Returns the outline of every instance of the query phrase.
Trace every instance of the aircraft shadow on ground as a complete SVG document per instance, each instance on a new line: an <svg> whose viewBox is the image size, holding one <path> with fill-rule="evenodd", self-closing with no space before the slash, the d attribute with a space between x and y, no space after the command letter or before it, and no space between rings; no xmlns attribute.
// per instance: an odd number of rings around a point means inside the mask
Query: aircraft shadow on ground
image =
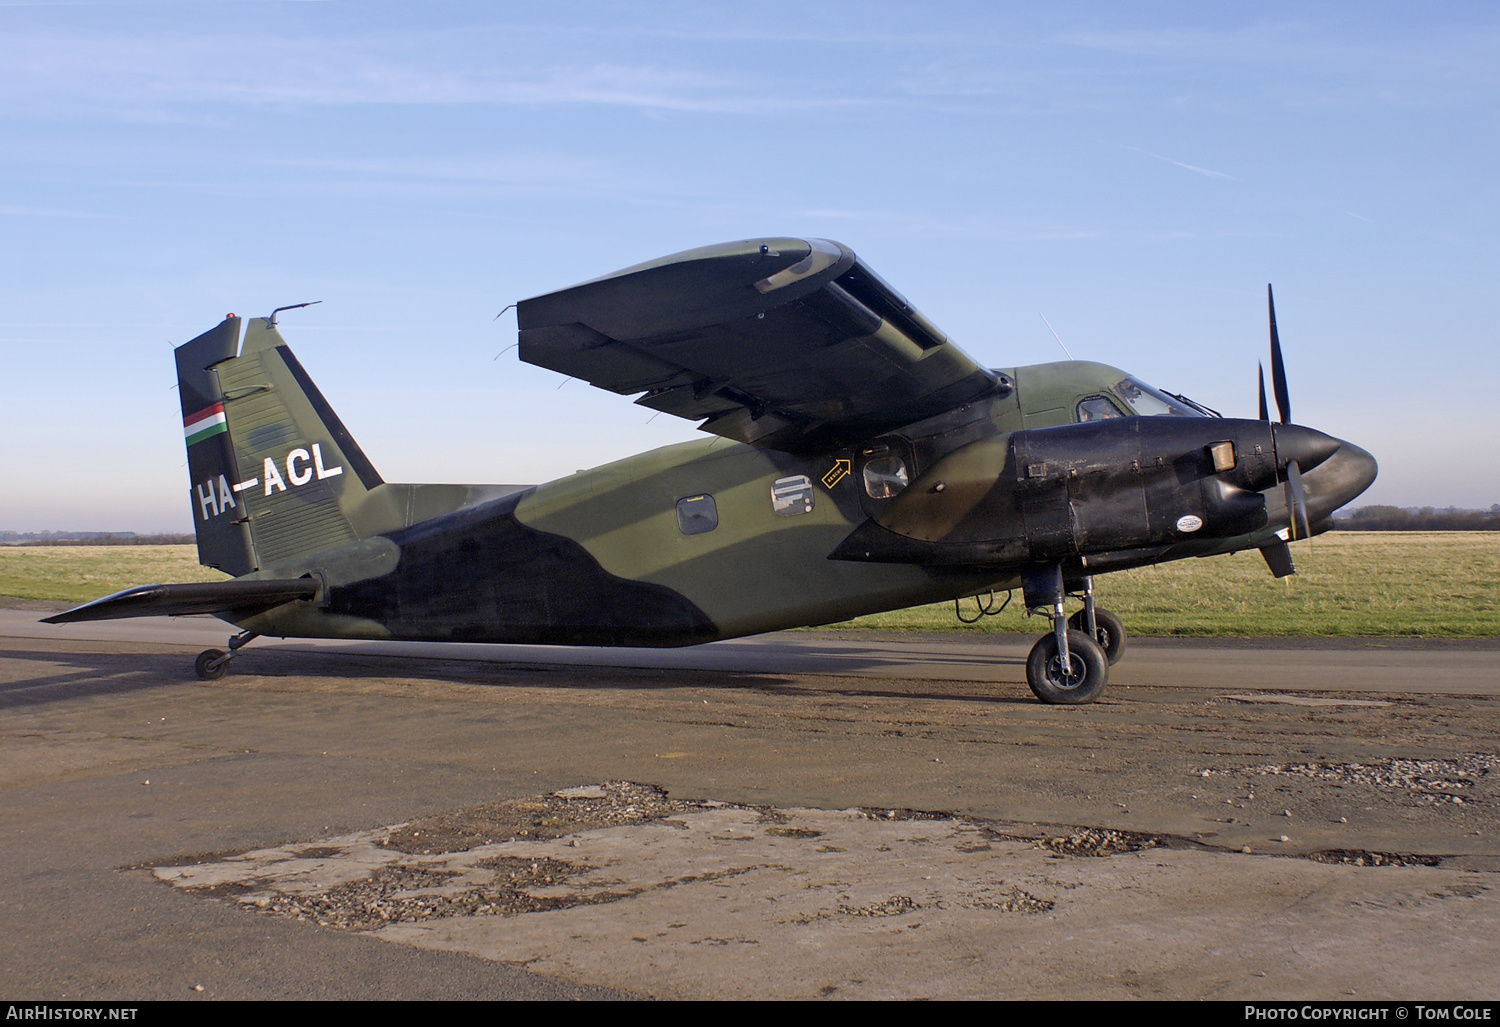
<svg viewBox="0 0 1500 1027"><path fill-rule="evenodd" d="M865 647L798 644L795 656L781 658L795 662L797 672L815 674L890 666L903 655L893 651L890 645ZM919 654L921 663L945 666L971 666L980 661L971 653L948 653L925 651ZM986 664L1006 666L1025 666L1025 657L986 654L982 662ZM712 643L743 653L752 654L763 647L730 643Z"/></svg>
<svg viewBox="0 0 1500 1027"><path fill-rule="evenodd" d="M845 675L836 677L810 669L796 672L822 681L816 686L783 673L696 669L650 668L423 657L247 648L238 658L229 678L219 683L202 683L194 675L189 655L176 653L76 652L0 648L0 659L50 665L46 672L0 684L0 709L17 709L72 700L186 685L210 688L232 684L235 677L256 678L318 677L328 680L364 681L406 679L495 688L518 687L559 690L670 691L687 689L740 690L797 698L836 697L1033 704L1034 700L1023 687L972 682L930 682L907 678L879 684Z"/></svg>
<svg viewBox="0 0 1500 1027"><path fill-rule="evenodd" d="M1013 686L972 683L970 692L954 687L957 682L924 682L917 679L904 679L911 687L856 685L858 678L799 668L790 673L819 678L827 684L815 687L781 671L720 670L703 668L661 668L532 662L519 660L433 658L365 653L350 654L312 651L280 653L270 650L257 654L248 648L243 656L285 656L291 665L263 666L257 660L253 673L264 676L316 675L327 678L372 680L404 677L457 684L502 687L509 686L563 690L668 691L687 689L746 690L791 697L844 696L855 697L1002 702L1034 702L1029 693ZM998 695L986 693L997 687L1016 694ZM248 661L241 672L252 673Z"/></svg>
<svg viewBox="0 0 1500 1027"><path fill-rule="evenodd" d="M282 676L310 674L351 679L410 677L468 685L538 687L562 690L622 690L739 689L792 697L840 696L879 698L1034 703L1029 691L1013 685L996 685L980 682L926 682L918 678L892 679L890 685L877 685L849 675L849 661L841 659L838 674L813 666L761 671L702 668L665 668L533 662L523 660L434 658L414 656L304 651L295 654L297 665L290 669L256 669L255 674ZM888 665L888 659L870 659L866 666ZM820 678L821 686L808 685L802 677ZM843 658L842 649L832 653ZM896 687L897 680L909 687ZM1007 694L992 694L1002 688Z"/></svg>
<svg viewBox="0 0 1500 1027"><path fill-rule="evenodd" d="M15 709L106 695L131 693L178 683L193 678L190 665L181 676L170 673L170 661L182 659L172 655L130 653L73 653L42 650L0 649L0 660L51 665L47 671L17 680L0 683L0 709Z"/></svg>
<svg viewBox="0 0 1500 1027"><path fill-rule="evenodd" d="M709 642L700 647L652 649L623 648L618 650L588 649L589 652L620 652L623 660L641 660L644 654L664 654L699 652L727 655L737 666L641 667L629 662L612 664L586 658L568 664L560 660L532 660L526 655L537 648L476 643L472 658L476 662L545 666L625 668L633 666L646 671L682 672L709 671L721 673L830 675L882 668L898 668L914 655L916 662L930 665L972 667L977 661L989 665L1024 667L1025 656L987 655L980 661L974 654L924 651L915 655L893 649L890 644L863 646L800 643L789 647L772 648L760 642L731 641ZM471 659L461 655L426 656L420 653L400 653L381 649L385 646L419 645L424 647L454 643L408 643L398 642L352 642L342 653L387 658L458 660ZM712 654L704 662L713 661Z"/></svg>

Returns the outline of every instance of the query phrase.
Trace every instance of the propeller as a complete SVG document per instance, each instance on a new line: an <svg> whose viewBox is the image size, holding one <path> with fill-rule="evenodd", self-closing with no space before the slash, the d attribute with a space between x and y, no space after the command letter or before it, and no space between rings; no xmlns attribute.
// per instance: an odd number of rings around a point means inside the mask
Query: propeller
<svg viewBox="0 0 1500 1027"><path fill-rule="evenodd" d="M1288 517L1288 540L1301 540L1311 536L1300 464L1296 459L1289 459L1285 466L1284 494ZM1280 424L1291 424L1289 393L1275 312L1273 290L1268 282L1267 291L1272 384ZM1283 577L1295 572L1286 543L1280 542L1264 548L1262 552L1274 576ZM1258 413L1261 420L1270 421L1265 384L1264 364L1258 364Z"/></svg>

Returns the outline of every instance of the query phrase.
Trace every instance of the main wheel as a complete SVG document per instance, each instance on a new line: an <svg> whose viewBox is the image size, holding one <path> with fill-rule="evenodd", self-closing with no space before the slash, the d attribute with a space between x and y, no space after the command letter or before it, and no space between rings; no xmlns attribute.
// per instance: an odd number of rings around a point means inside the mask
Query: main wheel
<svg viewBox="0 0 1500 1027"><path fill-rule="evenodd" d="M1055 634L1050 633L1041 637L1031 650L1027 662L1028 683L1039 700L1051 704L1080 704L1094 701L1102 694L1108 679L1108 664L1103 651L1084 631L1068 630L1067 636L1070 653L1069 670L1064 673Z"/></svg>
<svg viewBox="0 0 1500 1027"><path fill-rule="evenodd" d="M1095 613L1096 631L1096 639L1111 666L1119 662L1125 647L1125 632L1120 618L1108 611L1096 607ZM1069 627L1086 633L1084 611L1080 611L1068 619Z"/></svg>
<svg viewBox="0 0 1500 1027"><path fill-rule="evenodd" d="M216 649L208 649L201 652L195 660L195 672L201 680L209 681L221 679L227 672L228 661L217 663L213 662L223 658L225 654L221 651Z"/></svg>

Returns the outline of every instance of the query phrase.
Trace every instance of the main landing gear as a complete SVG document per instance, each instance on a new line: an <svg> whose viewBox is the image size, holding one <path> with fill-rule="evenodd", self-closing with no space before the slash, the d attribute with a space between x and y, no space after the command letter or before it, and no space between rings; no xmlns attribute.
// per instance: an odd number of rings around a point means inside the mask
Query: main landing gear
<svg viewBox="0 0 1500 1027"><path fill-rule="evenodd" d="M258 636L256 632L246 631L230 638L227 643L228 653L215 649L206 649L197 656L194 666L198 678L205 681L220 680L227 672L229 663L243 646Z"/></svg>
<svg viewBox="0 0 1500 1027"><path fill-rule="evenodd" d="M1124 631L1118 617L1095 607L1091 578L1085 578L1084 609L1069 620L1064 605L1067 594L1064 589L1061 565L1055 565L1023 575L1023 589L1027 610L1051 617L1054 631L1041 637L1033 647L1027 659L1027 682L1038 699L1048 704L1080 704L1094 701L1101 695L1107 683L1109 666L1118 660L1124 648Z"/></svg>
<svg viewBox="0 0 1500 1027"><path fill-rule="evenodd" d="M1117 664L1123 655L1125 644L1125 633L1123 623L1115 614L1095 606L1092 581L1092 576L1084 578L1083 590L1080 596L1085 607L1068 619L1069 627L1094 637L1103 651L1110 666Z"/></svg>

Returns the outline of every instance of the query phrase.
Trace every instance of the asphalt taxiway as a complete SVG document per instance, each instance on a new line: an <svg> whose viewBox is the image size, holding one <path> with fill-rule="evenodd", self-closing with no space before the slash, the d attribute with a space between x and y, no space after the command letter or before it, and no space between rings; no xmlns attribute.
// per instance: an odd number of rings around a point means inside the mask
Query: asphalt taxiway
<svg viewBox="0 0 1500 1027"><path fill-rule="evenodd" d="M784 632L678 649L656 649L401 642L257 639L245 653L268 650L333 652L389 658L479 661L497 664L757 674L804 674L1025 686L1025 660L1035 637L1006 635L880 635L862 632ZM1202 639L1144 638L1129 640L1129 657L1111 669L1111 687L1263 688L1500 696L1500 639L1337 638ZM66 625L41 625L34 611L0 610L0 637L139 642L225 648L228 626L208 617L161 618Z"/></svg>
<svg viewBox="0 0 1500 1027"><path fill-rule="evenodd" d="M1023 683L1027 638L793 633L674 651L256 640L218 683L192 677L195 650L223 644L226 628L203 618L48 627L34 610L0 610L0 991L17 998L791 996L912 997L1496 997L1491 969L1500 953L1500 701L1500 647L1492 640L1133 640L1101 703L1073 709L1037 705ZM652 820L570 818L566 797L626 781L657 788L673 808ZM435 882L528 865L562 866L557 880L529 880L505 902L442 895ZM476 824L471 841L391 850L394 824ZM374 860L392 877L377 901L352 885ZM264 868L301 859L308 873L272 885ZM315 911L357 909L341 921Z"/></svg>

